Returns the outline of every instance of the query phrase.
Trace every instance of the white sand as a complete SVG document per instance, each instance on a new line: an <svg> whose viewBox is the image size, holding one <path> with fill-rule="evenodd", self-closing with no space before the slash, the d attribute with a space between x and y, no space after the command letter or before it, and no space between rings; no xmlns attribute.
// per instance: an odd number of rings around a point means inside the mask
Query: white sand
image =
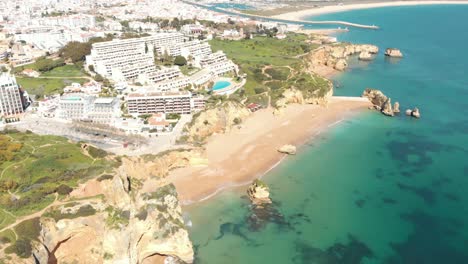
<svg viewBox="0 0 468 264"><path fill-rule="evenodd" d="M463 4L468 4L468 1L397 1L393 2L387 2L373 3L341 5L320 7L309 9L293 12L285 13L280 15L272 16L273 18L291 20L301 20L309 16L347 11L361 9L366 9L383 7L402 6L432 5L440 5Z"/></svg>

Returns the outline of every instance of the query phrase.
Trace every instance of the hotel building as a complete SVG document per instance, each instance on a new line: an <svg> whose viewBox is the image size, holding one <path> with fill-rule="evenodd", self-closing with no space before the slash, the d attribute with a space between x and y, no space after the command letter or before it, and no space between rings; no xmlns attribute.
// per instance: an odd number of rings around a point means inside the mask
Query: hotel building
<svg viewBox="0 0 468 264"><path fill-rule="evenodd" d="M129 94L126 99L127 103L128 113L134 115L148 114L163 113L167 113L190 114L192 110L191 93L187 91L183 91L181 92L162 92L134 93Z"/></svg>
<svg viewBox="0 0 468 264"><path fill-rule="evenodd" d="M22 101L22 97L20 89L16 81L15 77L5 73L0 75L0 116L4 117L8 117L23 113L24 109Z"/></svg>

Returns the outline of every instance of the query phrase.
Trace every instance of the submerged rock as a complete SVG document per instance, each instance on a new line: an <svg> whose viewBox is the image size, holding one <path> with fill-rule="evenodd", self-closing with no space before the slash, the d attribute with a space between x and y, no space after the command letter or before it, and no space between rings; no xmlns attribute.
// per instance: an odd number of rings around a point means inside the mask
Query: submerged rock
<svg viewBox="0 0 468 264"><path fill-rule="evenodd" d="M296 147L292 145L285 145L281 147L278 150L278 152L287 154L291 155L295 155L296 153Z"/></svg>
<svg viewBox="0 0 468 264"><path fill-rule="evenodd" d="M398 49L394 48L387 48L385 52L385 56L393 57L398 58L402 58L403 56L402 52Z"/></svg>

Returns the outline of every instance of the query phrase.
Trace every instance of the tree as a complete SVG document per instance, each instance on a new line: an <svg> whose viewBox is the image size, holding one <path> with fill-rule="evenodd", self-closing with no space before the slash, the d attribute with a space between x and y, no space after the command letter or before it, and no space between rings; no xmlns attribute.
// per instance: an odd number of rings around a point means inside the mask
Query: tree
<svg viewBox="0 0 468 264"><path fill-rule="evenodd" d="M104 81L104 79L102 75L98 74L96 74L95 78L94 76L95 81L100 82Z"/></svg>
<svg viewBox="0 0 468 264"><path fill-rule="evenodd" d="M88 69L90 72L94 72L95 70L94 65L90 65L89 64Z"/></svg>
<svg viewBox="0 0 468 264"><path fill-rule="evenodd" d="M86 55L89 55L91 52L91 43L89 42L83 43L75 41L74 41L67 43L64 47L59 50L59 56L63 58L64 59L69 59L74 63L85 60Z"/></svg>
<svg viewBox="0 0 468 264"><path fill-rule="evenodd" d="M180 56L177 56L175 57L174 64L179 66L183 66L187 64L187 61L185 57L178 55Z"/></svg>

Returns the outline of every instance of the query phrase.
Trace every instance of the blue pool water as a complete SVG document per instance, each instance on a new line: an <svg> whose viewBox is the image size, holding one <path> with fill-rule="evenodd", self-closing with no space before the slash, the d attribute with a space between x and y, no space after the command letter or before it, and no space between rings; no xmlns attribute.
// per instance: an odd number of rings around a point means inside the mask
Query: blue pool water
<svg viewBox="0 0 468 264"><path fill-rule="evenodd" d="M381 52L373 62L355 62L349 70L335 79L340 85L335 94L359 96L366 87L378 88L400 104L401 109L420 107L422 119L410 118L402 115L391 118L369 111L353 119L344 121L301 148L298 155L289 158L262 178L270 187L274 203L268 212L255 212L245 196L245 187L227 191L211 199L184 209L193 223L190 234L195 246L197 263L224 263L228 264L245 263L398 263L411 264L468 263L468 116L468 55L465 51L468 38L467 6L454 6L394 7L352 11L321 16L313 19L328 20L342 20L381 26L379 30L352 29L349 33L338 35L339 40L379 45ZM405 57L399 60L385 58L382 51L389 46L401 49Z"/></svg>
<svg viewBox="0 0 468 264"><path fill-rule="evenodd" d="M214 91L223 89L231 85L231 83L227 81L218 81L214 84L213 89Z"/></svg>

